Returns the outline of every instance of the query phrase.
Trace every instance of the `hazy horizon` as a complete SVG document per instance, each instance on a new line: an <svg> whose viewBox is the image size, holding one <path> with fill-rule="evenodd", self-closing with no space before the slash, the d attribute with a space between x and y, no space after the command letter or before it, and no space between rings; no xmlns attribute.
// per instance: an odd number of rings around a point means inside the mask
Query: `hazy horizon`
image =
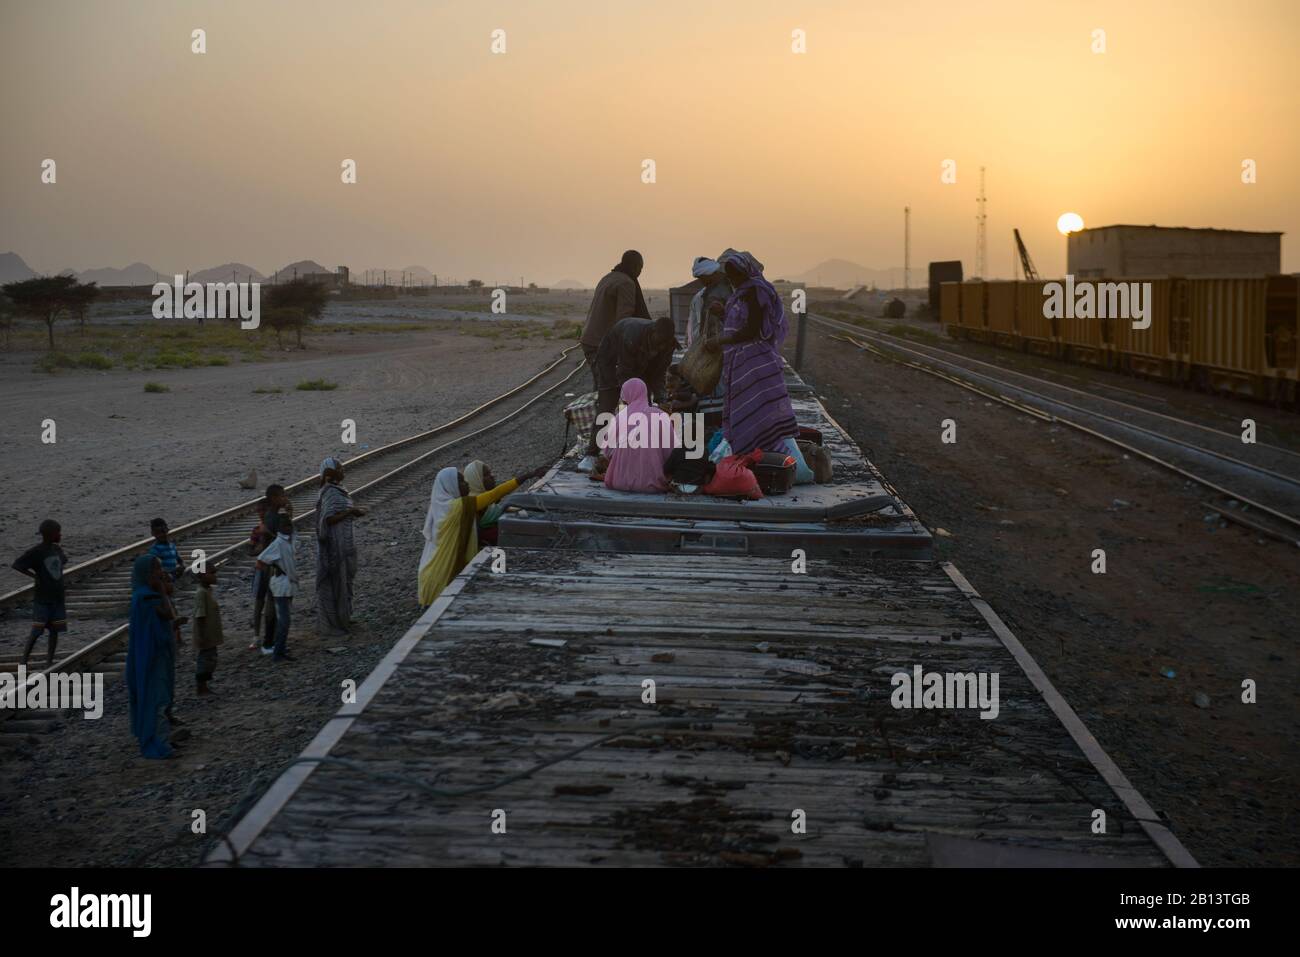
<svg viewBox="0 0 1300 957"><path fill-rule="evenodd" d="M493 3L446 9L408 0L375 4L199 2L182 7L156 0L112 4L56 0L0 6L0 73L9 96L0 162L0 242L39 272L148 264L164 274L240 260L266 273L307 256L323 264L417 263L443 276L512 282L595 281L631 246L646 255L645 285L663 288L686 280L692 258L733 245L753 250L776 279L839 257L876 270L902 267L903 205L911 206L913 285L920 285L930 260L959 259L973 273L979 166L987 167L989 276L1012 275L1012 227L1019 227L1041 273L1064 273L1065 240L1054 227L1060 213L1078 212L1088 226L1134 223L1283 232L1283 271L1300 270L1291 236L1300 230L1300 133L1290 119L1300 114L1293 50L1300 8L1288 2L1146 4L916 3L905 9L866 9L852 2L622 5ZM357 161L357 184L340 182L342 160ZM45 158L57 161L57 184L40 182ZM194 28L206 30L207 53L190 52ZM807 53L791 53L793 29L806 30ZM1258 163L1258 182L1240 182L1244 159ZM492 30L505 29L507 53L492 54ZM942 161L957 163L957 183L940 183ZM1106 53L1090 52L1096 28L1106 30ZM641 182L644 159L656 161L656 183Z"/></svg>

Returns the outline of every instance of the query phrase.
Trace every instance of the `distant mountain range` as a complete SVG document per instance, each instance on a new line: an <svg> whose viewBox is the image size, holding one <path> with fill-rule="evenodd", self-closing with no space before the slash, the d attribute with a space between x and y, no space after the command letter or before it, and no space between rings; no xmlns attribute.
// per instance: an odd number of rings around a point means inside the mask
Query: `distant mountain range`
<svg viewBox="0 0 1300 957"><path fill-rule="evenodd" d="M848 289L858 285L870 284L883 289L902 287L903 271L901 267L874 269L843 259L828 259L800 273L774 275L769 271L769 279L784 279L792 282ZM266 275L243 262L232 262L192 272L189 279L198 282L230 282L233 273L238 281L288 282L295 274L334 273L334 269L313 260L300 260ZM83 282L95 281L102 286L150 285L160 276L169 281L173 273L160 273L148 264L137 262L122 268L107 267L80 271L64 270L61 274L75 276ZM0 282L10 282L38 276L15 251L0 254ZM436 275L424 266L410 266L387 269L389 284L400 284L404 272L414 284L433 283ZM550 285L555 289L587 289L591 284L566 277ZM352 282L364 282L366 270L351 270ZM924 266L913 270L913 284L922 282ZM384 273L383 267L370 270L372 282Z"/></svg>
<svg viewBox="0 0 1300 957"><path fill-rule="evenodd" d="M266 277L258 271L245 263L232 262L190 274L190 281L202 283L214 282L228 282L232 281L243 282L260 282L265 281Z"/></svg>
<svg viewBox="0 0 1300 957"><path fill-rule="evenodd" d="M136 262L122 268L107 267L78 271L67 269L61 271L60 275L74 275L80 282L95 282L102 286L130 286L152 284L157 280L158 274L154 268L142 262Z"/></svg>
<svg viewBox="0 0 1300 957"><path fill-rule="evenodd" d="M7 252L0 255L0 282L13 282L33 278L37 275L16 252Z"/></svg>
<svg viewBox="0 0 1300 957"><path fill-rule="evenodd" d="M904 271L901 267L881 269L869 268L848 260L838 259L828 259L801 273L776 276L769 275L768 279L785 279L791 282L847 289L859 285L872 284L879 288L898 288L903 285ZM918 281L914 275L913 282Z"/></svg>
<svg viewBox="0 0 1300 957"><path fill-rule="evenodd" d="M311 273L331 273L335 271L311 260L302 260L290 264L276 271L266 278L270 282L289 282L296 276L304 276Z"/></svg>

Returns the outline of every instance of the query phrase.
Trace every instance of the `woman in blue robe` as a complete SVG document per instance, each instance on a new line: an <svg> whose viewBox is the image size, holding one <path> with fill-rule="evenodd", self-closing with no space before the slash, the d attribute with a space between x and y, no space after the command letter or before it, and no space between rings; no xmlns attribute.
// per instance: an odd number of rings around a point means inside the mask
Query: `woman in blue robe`
<svg viewBox="0 0 1300 957"><path fill-rule="evenodd" d="M171 705L174 697L176 641L171 623L175 618L175 611L165 594L161 564L154 555L143 555L135 560L132 570L132 591L126 671L131 733L139 739L142 755L146 758L162 759L172 757L174 752L168 741L170 723L163 718L163 711Z"/></svg>

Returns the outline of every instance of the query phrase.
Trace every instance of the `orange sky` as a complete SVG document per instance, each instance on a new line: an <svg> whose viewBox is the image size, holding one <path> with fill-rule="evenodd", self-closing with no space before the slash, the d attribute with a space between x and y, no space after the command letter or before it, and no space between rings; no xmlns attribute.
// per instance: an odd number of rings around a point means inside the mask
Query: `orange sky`
<svg viewBox="0 0 1300 957"><path fill-rule="evenodd" d="M6 0L0 7L0 75L6 102L0 158L0 251L13 249L40 271L146 262L165 272L240 260L264 271L302 257L351 267L423 265L447 277L551 282L564 278L593 282L630 245L644 251L651 286L682 281L693 256L733 245L754 251L774 279L836 256L877 268L902 265L902 206L911 205L914 283L930 259L960 258L973 267L978 166L987 166L990 274L1011 275L1013 226L1019 226L1041 273L1064 272L1065 241L1054 229L1059 213L1076 210L1090 226L1121 222L1284 231L1283 268L1300 271L1299 2L851 2L628 0L245 2ZM339 182L344 158L358 161L358 184ZM57 160L58 184L40 183L40 163ZM1257 161L1258 183L1241 184L1241 161ZM493 28L506 29L506 54L489 52ZM939 183L944 159L957 161L958 183ZM207 54L189 51L195 27L207 30ZM791 30L806 30L807 54L791 53ZM1106 30L1107 53L1090 52L1094 28ZM641 162L657 163L657 183L641 183Z"/></svg>

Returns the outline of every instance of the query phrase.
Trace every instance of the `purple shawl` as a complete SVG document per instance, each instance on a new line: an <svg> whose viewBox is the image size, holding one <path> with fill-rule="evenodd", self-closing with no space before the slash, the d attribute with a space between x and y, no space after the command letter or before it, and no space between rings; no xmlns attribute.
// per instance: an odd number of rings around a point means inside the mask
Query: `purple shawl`
<svg viewBox="0 0 1300 957"><path fill-rule="evenodd" d="M748 290L753 290L763 314L760 337L772 341L774 348L779 350L785 341L788 331L788 324L780 296L773 286L763 275L763 264L747 251L739 251L729 248L717 260L723 267L729 262L741 269L748 278L734 288L734 295L738 297ZM733 328L724 327L724 334L736 331L743 327L743 320ZM727 318L731 317L730 309Z"/></svg>

